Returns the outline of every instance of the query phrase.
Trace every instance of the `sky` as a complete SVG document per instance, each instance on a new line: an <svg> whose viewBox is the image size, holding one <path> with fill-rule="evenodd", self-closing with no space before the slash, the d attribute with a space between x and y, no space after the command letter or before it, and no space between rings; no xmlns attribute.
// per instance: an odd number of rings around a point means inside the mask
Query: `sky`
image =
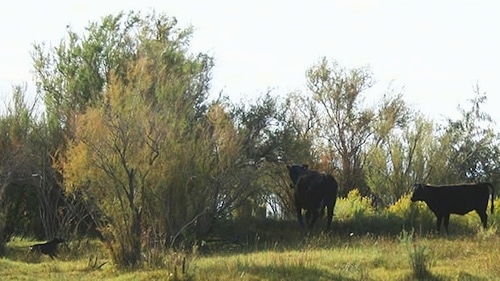
<svg viewBox="0 0 500 281"><path fill-rule="evenodd" d="M468 100L474 97L474 88L477 84L482 92L487 92L488 102L483 108L497 122L496 129L500 132L500 110L495 106L500 105L500 16L500 1L447 1L443 0L401 1L354 0L348 1L278 1L243 1L163 0L53 1L31 1L19 0L0 4L0 107L9 101L13 85L27 83L28 93L34 93L31 52L35 43L54 45L67 36L66 26L70 25L73 31L82 34L90 22L100 21L104 16L132 10L147 13L153 10L177 18L180 27L194 26L194 33L190 44L192 52L203 52L215 57L215 67L213 71L212 92L217 95L221 91L235 100L256 97L268 91L283 96L292 91L306 91L306 71L324 57L347 68L370 66L377 84L367 93L366 101L377 101L389 88L402 93L405 100L417 110L437 121L450 117L459 118L457 106L468 108Z"/></svg>

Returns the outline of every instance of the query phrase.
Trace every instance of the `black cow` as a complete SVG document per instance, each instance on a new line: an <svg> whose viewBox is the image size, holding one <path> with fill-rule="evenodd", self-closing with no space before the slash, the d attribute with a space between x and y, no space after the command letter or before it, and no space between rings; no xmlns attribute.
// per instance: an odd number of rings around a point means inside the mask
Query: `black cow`
<svg viewBox="0 0 500 281"><path fill-rule="evenodd" d="M303 227L302 209L306 210L306 222L309 229L313 227L319 216L324 214L324 208L327 207L327 222L326 229L329 230L332 221L334 208L336 203L338 189L338 185L333 176L313 170L309 170L307 165L293 165L287 166L292 183L290 187L294 188L294 194L295 206L299 223Z"/></svg>
<svg viewBox="0 0 500 281"><path fill-rule="evenodd" d="M59 238L57 238L45 243L35 244L31 246L30 247L30 252L35 253L40 253L48 255L50 258L54 259L54 257L57 257L57 245L64 242L64 240Z"/></svg>
<svg viewBox="0 0 500 281"><path fill-rule="evenodd" d="M437 229L438 233L444 217L444 224L447 234L450 214L456 214L463 215L475 209L479 216L485 229L487 226L487 216L486 211L491 188L491 212L493 213L494 207L493 202L494 193L493 186L489 183L477 183L475 184L466 184L450 185L434 186L422 184L415 184L413 188L413 194L411 198L411 202L420 201L425 202L437 218Z"/></svg>

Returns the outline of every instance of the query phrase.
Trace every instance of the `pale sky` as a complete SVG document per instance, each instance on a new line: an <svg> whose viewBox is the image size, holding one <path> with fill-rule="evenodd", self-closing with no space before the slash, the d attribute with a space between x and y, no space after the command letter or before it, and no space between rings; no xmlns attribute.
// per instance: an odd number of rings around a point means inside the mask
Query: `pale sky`
<svg viewBox="0 0 500 281"><path fill-rule="evenodd" d="M473 97L473 86L477 83L488 95L487 112L492 115L500 128L500 64L500 1L369 1L204 1L160 0L80 1L17 1L0 3L0 107L9 99L12 84L28 83L28 92L34 92L31 55L32 43L46 42L55 45L66 36L66 25L81 35L90 21L98 21L106 15L133 10L147 12L152 10L176 17L181 27L191 25L195 28L191 44L192 51L208 53L214 57L216 65L213 73L212 90L215 94L222 91L236 101L243 97L257 96L271 89L273 93L282 95L295 90L305 91L305 71L324 56L346 67L370 66L378 83L370 93L370 99L377 100L390 84L397 91L402 91L407 102L436 120L456 113L458 104L467 105L466 100Z"/></svg>

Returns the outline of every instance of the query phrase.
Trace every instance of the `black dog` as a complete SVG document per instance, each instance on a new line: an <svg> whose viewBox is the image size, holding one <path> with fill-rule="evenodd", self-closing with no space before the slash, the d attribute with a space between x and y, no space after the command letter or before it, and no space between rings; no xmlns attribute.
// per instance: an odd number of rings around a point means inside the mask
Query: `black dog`
<svg viewBox="0 0 500 281"><path fill-rule="evenodd" d="M56 238L48 242L37 244L30 246L30 252L35 253L40 253L48 255L50 258L54 259L54 257L57 257L57 245L64 242L64 240L59 238Z"/></svg>

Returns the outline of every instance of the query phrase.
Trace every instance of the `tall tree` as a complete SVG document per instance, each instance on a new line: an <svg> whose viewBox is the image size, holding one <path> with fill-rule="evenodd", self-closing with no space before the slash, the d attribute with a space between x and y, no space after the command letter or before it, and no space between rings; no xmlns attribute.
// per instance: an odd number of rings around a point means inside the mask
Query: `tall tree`
<svg viewBox="0 0 500 281"><path fill-rule="evenodd" d="M433 123L421 116L417 115L402 128L390 131L388 135L384 133L383 137L370 144L370 148L367 152L367 159L365 169L365 175L367 183L370 189L382 205L387 206L394 203L409 190L412 185L417 182L426 182L431 179L435 179L435 175L438 170L435 165L439 164L440 159L444 159L444 152L438 148L439 143L434 130Z"/></svg>
<svg viewBox="0 0 500 281"><path fill-rule="evenodd" d="M360 188L365 185L362 181L362 149L372 135L375 113L373 109L364 107L362 96L363 92L370 88L373 83L372 75L368 68L361 68L345 69L336 62L330 63L325 57L307 71L307 86L317 104L318 116L317 125L321 128L318 132L321 139L321 146L325 147L330 162L340 169L340 194L346 195L353 188Z"/></svg>
<svg viewBox="0 0 500 281"><path fill-rule="evenodd" d="M200 150L201 140L205 140L208 133L201 124L206 114L206 98L212 63L211 58L203 54L193 55L188 53L188 45L191 29L177 29L175 20L163 15L152 14L144 17L139 14L131 13L127 16L105 17L101 24L91 23L87 36L80 37L70 32L70 45L63 44L52 53L45 55L38 49L38 77L46 97L49 116L63 136L58 161L65 180L65 186L71 191L84 193L95 214L101 214L94 217L117 264L121 266L136 266L140 263L142 243L145 233L149 233L153 226L158 237L175 237L203 206L196 206L200 201L188 202L193 198L207 198L196 191L198 176L194 171L200 164L195 156ZM191 190L197 194L189 197Z"/></svg>
<svg viewBox="0 0 500 281"><path fill-rule="evenodd" d="M481 106L487 101L487 97L477 85L474 90L475 97L469 100L470 104L470 108L466 109L459 107L461 118L454 120L450 118L443 130L441 141L443 144L443 149L449 150L446 166L448 171L444 178L450 181L461 181L474 182L487 180L497 182L500 180L498 173L500 170L500 140L499 136L493 129L493 122L490 116L482 110Z"/></svg>

